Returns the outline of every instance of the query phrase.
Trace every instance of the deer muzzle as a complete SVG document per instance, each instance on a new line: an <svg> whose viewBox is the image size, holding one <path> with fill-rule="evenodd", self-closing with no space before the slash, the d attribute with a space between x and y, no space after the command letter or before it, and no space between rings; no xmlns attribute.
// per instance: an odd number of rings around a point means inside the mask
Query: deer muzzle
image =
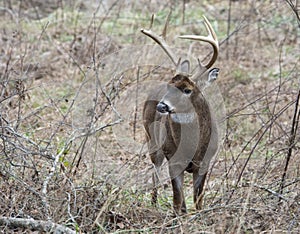
<svg viewBox="0 0 300 234"><path fill-rule="evenodd" d="M166 113L170 112L170 109L168 105L163 102L159 102L156 107L156 110L161 113Z"/></svg>

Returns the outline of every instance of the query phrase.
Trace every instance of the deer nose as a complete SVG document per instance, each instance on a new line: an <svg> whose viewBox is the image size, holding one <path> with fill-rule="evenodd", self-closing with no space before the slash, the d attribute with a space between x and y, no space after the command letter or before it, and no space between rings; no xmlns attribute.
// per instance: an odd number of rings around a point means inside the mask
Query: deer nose
<svg viewBox="0 0 300 234"><path fill-rule="evenodd" d="M169 106L163 102L160 102L158 103L156 108L158 112L163 113L169 112Z"/></svg>

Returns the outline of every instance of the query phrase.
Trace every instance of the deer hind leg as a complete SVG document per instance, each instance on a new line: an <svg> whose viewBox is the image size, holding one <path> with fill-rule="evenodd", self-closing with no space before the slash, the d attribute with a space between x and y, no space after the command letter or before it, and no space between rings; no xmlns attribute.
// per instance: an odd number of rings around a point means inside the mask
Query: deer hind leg
<svg viewBox="0 0 300 234"><path fill-rule="evenodd" d="M201 175L198 170L193 173L194 195L194 202L197 210L202 209L203 192L203 188L204 186L207 173Z"/></svg>
<svg viewBox="0 0 300 234"><path fill-rule="evenodd" d="M174 178L171 179L173 191L173 203L174 209L176 214L180 214L180 210L182 213L186 213L187 212L186 207L183 190L184 174L184 172L182 172L182 173Z"/></svg>
<svg viewBox="0 0 300 234"><path fill-rule="evenodd" d="M160 152L159 151L150 155L152 163L154 164L154 170L152 176L153 187L152 194L152 198L151 203L156 206L157 202L158 188L160 183L160 179L159 179L161 167L162 164L164 159L164 155Z"/></svg>

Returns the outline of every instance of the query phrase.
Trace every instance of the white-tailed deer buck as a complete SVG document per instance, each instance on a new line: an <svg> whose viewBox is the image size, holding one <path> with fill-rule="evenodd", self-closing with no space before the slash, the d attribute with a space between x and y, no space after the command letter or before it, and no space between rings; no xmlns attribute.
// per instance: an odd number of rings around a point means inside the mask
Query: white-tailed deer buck
<svg viewBox="0 0 300 234"><path fill-rule="evenodd" d="M208 103L201 91L198 81L205 79L208 84L217 78L219 68L211 68L218 56L219 47L217 37L208 20L204 16L204 22L209 35L205 36L190 35L180 36L180 38L208 42L213 48L213 54L211 59L206 65L202 65L198 59L199 67L198 72L191 76L189 72L190 68L190 63L187 59L182 62L176 60L172 54L172 50L167 45L165 40L166 30L169 20L169 15L161 37L151 31L153 20L153 15L149 31L141 28L141 32L153 39L165 51L176 67L177 72L170 80L168 84L155 87L145 103L143 113L143 122L148 143L148 147L151 160L155 167L155 171L153 174L153 181L154 187L152 195L152 203L157 203L157 189L159 182L159 174L164 158L168 159L169 172L173 190L173 205L175 211L178 215L180 211L186 214L186 208L183 189L184 175L184 170L193 174L194 200L197 209L201 209L203 188L208 169L209 162L216 153L218 148L216 122L212 114Z"/></svg>

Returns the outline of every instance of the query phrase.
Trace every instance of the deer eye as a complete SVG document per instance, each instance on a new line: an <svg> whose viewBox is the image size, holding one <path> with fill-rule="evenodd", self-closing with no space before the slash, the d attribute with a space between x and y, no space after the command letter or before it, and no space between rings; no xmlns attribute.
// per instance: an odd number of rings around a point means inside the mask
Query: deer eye
<svg viewBox="0 0 300 234"><path fill-rule="evenodd" d="M188 95L189 94L193 91L192 90L187 88L185 88L184 90L183 88L183 93Z"/></svg>

